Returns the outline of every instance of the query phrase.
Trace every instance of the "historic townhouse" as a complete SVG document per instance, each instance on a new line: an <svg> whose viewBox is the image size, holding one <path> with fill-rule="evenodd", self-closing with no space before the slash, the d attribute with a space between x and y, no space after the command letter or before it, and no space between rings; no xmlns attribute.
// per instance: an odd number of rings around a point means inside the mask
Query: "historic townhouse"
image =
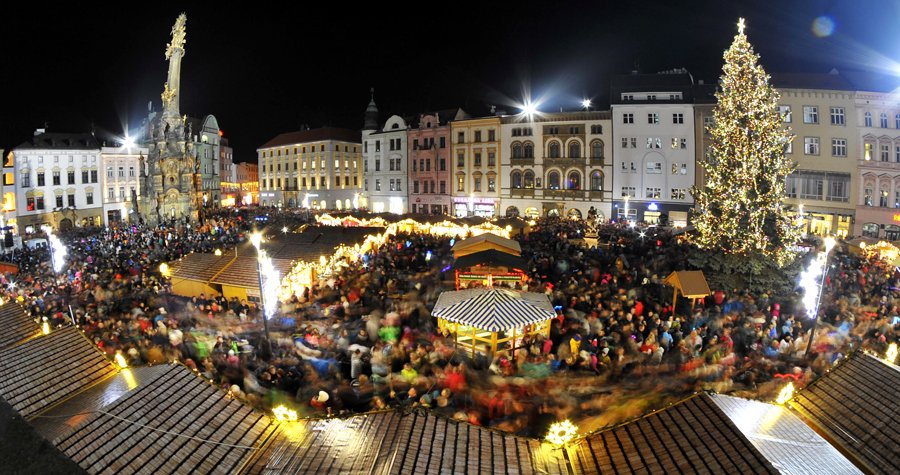
<svg viewBox="0 0 900 475"><path fill-rule="evenodd" d="M494 217L500 213L499 159L500 149L500 116L492 116L455 121L451 122L453 184L452 188L453 215L459 217L471 216Z"/></svg>
<svg viewBox="0 0 900 475"><path fill-rule="evenodd" d="M146 159L148 152L147 147L127 146L108 147L103 146L100 153L102 176L103 223L108 226L123 222L136 222L140 219L136 213L135 199L140 195L139 169L142 160Z"/></svg>
<svg viewBox="0 0 900 475"><path fill-rule="evenodd" d="M409 212L427 214L449 214L452 207L451 194L452 179L451 166L451 120L461 120L467 117L461 108L419 115L418 123L409 128L407 142L409 149L408 182Z"/></svg>
<svg viewBox="0 0 900 475"><path fill-rule="evenodd" d="M854 196L856 207L854 234L893 241L900 240L900 100L895 93L881 92L856 92L854 119L859 126L859 141L855 155L858 169L859 189Z"/></svg>

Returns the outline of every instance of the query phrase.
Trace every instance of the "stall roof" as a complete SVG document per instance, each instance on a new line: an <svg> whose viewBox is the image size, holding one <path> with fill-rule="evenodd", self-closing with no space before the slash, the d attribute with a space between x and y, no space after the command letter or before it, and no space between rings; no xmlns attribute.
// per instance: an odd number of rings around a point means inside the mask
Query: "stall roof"
<svg viewBox="0 0 900 475"><path fill-rule="evenodd" d="M521 246L516 240L507 239L492 233L485 233L457 242L453 247L454 258L457 258L477 252L490 249L494 249L518 256L521 256Z"/></svg>
<svg viewBox="0 0 900 475"><path fill-rule="evenodd" d="M737 427L748 440L782 473L814 475L824 473L862 474L849 460L787 408L783 406L723 395L714 394L709 396L718 407Z"/></svg>
<svg viewBox="0 0 900 475"><path fill-rule="evenodd" d="M29 418L51 407L72 395L114 374L116 369L102 353L75 327L66 327L17 345L0 350L0 395L24 417Z"/></svg>
<svg viewBox="0 0 900 475"><path fill-rule="evenodd" d="M88 417L72 431L54 440L56 446L89 473L143 473L166 474L197 473L233 473L239 470L275 429L275 423L264 415L228 397L221 391L183 366L173 364L153 380L122 397L102 410Z"/></svg>
<svg viewBox="0 0 900 475"><path fill-rule="evenodd" d="M867 471L874 473L900 473L900 433L897 429L900 418L900 368L864 353L856 352L836 367L795 394L789 405L834 443L856 463Z"/></svg>
<svg viewBox="0 0 900 475"><path fill-rule="evenodd" d="M522 270L526 268L526 263L524 259L518 256L492 249L468 254L456 259L454 263L454 268L459 270L466 269L480 265L498 265Z"/></svg>
<svg viewBox="0 0 900 475"><path fill-rule="evenodd" d="M440 295L431 315L436 317L477 328L494 332L548 320L555 317L556 313L547 295L540 293L524 292L495 288L479 288L444 292Z"/></svg>
<svg viewBox="0 0 900 475"><path fill-rule="evenodd" d="M664 284L676 287L685 298L703 298L711 294L708 284L702 271L675 271L664 279Z"/></svg>
<svg viewBox="0 0 900 475"><path fill-rule="evenodd" d="M15 344L27 339L35 337L41 333L38 326L19 304L13 301L0 306L0 348L4 348Z"/></svg>

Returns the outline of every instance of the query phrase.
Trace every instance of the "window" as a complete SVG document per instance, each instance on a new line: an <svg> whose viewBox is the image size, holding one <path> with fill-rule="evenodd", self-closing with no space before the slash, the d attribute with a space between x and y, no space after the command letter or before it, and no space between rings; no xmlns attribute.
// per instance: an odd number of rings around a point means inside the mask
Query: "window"
<svg viewBox="0 0 900 475"><path fill-rule="evenodd" d="M459 152L457 156L457 167L461 168L466 166L465 165L465 156L464 152Z"/></svg>
<svg viewBox="0 0 900 475"><path fill-rule="evenodd" d="M662 174L662 162L646 162L646 173L651 174Z"/></svg>
<svg viewBox="0 0 900 475"><path fill-rule="evenodd" d="M622 148L626 148L628 147L629 139L625 137L623 137L622 140Z"/></svg>
<svg viewBox="0 0 900 475"><path fill-rule="evenodd" d="M118 177L120 178L125 178L124 167L119 166L121 167L118 167Z"/></svg>
<svg viewBox="0 0 900 475"><path fill-rule="evenodd" d="M477 176L473 178L473 191L476 192L480 192L481 190L481 176Z"/></svg>
<svg viewBox="0 0 900 475"><path fill-rule="evenodd" d="M474 152L474 165L475 167L479 167L482 165L481 154L480 152Z"/></svg>
<svg viewBox="0 0 900 475"><path fill-rule="evenodd" d="M880 157L882 162L887 162L889 161L889 157L890 145L888 144L881 144L880 149Z"/></svg>
<svg viewBox="0 0 900 475"><path fill-rule="evenodd" d="M659 122L659 114L657 113L648 113L648 124L658 124Z"/></svg>
<svg viewBox="0 0 900 475"><path fill-rule="evenodd" d="M38 196L36 199L36 209L41 210L45 209L44 198L43 196Z"/></svg>
<svg viewBox="0 0 900 475"><path fill-rule="evenodd" d="M622 196L625 197L625 196L632 197L636 197L636 191L635 187L631 186L624 186L626 187L622 187Z"/></svg>
<svg viewBox="0 0 900 475"><path fill-rule="evenodd" d="M551 171L547 177L547 185L548 189L555 190L560 189L560 176L559 172L555 171Z"/></svg>
<svg viewBox="0 0 900 475"><path fill-rule="evenodd" d="M458 132L457 137L457 143L463 144L464 142L465 144L465 133L463 132Z"/></svg>
<svg viewBox="0 0 900 475"><path fill-rule="evenodd" d="M380 171L380 159L375 159L375 170L376 172Z"/></svg>
<svg viewBox="0 0 900 475"><path fill-rule="evenodd" d="M817 124L819 120L818 117L818 106L803 106L804 119L804 123L813 124Z"/></svg>
<svg viewBox="0 0 900 475"><path fill-rule="evenodd" d="M512 158L523 158L523 153L521 144L517 143L516 143L512 145Z"/></svg>
<svg viewBox="0 0 900 475"><path fill-rule="evenodd" d="M55 197L55 204L56 208L62 208L64 200L62 195L58 195L56 196Z"/></svg>
<svg viewBox="0 0 900 475"><path fill-rule="evenodd" d="M595 141L591 143L591 158L598 159L603 159L603 143L600 141Z"/></svg>
<svg viewBox="0 0 900 475"><path fill-rule="evenodd" d="M829 184L827 200L830 201L849 202L849 194L851 175L849 174L828 173L826 177Z"/></svg>
<svg viewBox="0 0 900 475"><path fill-rule="evenodd" d="M682 149L686 149L687 145L687 139L685 138L681 138L679 144L679 148Z"/></svg>
<svg viewBox="0 0 900 475"><path fill-rule="evenodd" d="M26 172L21 174L20 179L21 184L23 188L27 188L31 187L30 178L30 172Z"/></svg>
<svg viewBox="0 0 900 475"><path fill-rule="evenodd" d="M602 191L603 187L603 174L599 171L593 171L590 176L590 189L594 191Z"/></svg>
<svg viewBox="0 0 900 475"><path fill-rule="evenodd" d="M482 136L480 129L479 131L474 131L474 142L476 142L477 143L483 141L481 140Z"/></svg>
<svg viewBox="0 0 900 475"><path fill-rule="evenodd" d="M37 175L37 186L45 186L45 176L44 172L39 172Z"/></svg>
<svg viewBox="0 0 900 475"><path fill-rule="evenodd" d="M566 184L566 188L572 190L582 190L581 179L581 174L576 171L572 171L568 173Z"/></svg>
<svg viewBox="0 0 900 475"><path fill-rule="evenodd" d="M523 175L523 184L524 188L531 189L535 188L535 177L533 171L529 170L526 170Z"/></svg>
<svg viewBox="0 0 900 475"><path fill-rule="evenodd" d="M676 188L672 188L671 191L671 199L676 200L684 200L686 197L686 190L684 189Z"/></svg>
<svg viewBox="0 0 900 475"><path fill-rule="evenodd" d="M53 185L57 186L61 185L61 179L60 172L58 171L53 171L52 180Z"/></svg>
<svg viewBox="0 0 900 475"><path fill-rule="evenodd" d="M647 187L646 190L645 197L649 199L659 199L661 194L661 189L657 187Z"/></svg>
<svg viewBox="0 0 900 475"><path fill-rule="evenodd" d="M26 198L26 210L29 211L34 211L35 209L35 202L34 197L30 196L29 196L27 197Z"/></svg>
<svg viewBox="0 0 900 475"><path fill-rule="evenodd" d="M900 114L895 114L895 128L900 129Z"/></svg>
<svg viewBox="0 0 900 475"><path fill-rule="evenodd" d="M488 141L492 142L495 141L496 141L496 137L495 130L492 129L488 131Z"/></svg>
<svg viewBox="0 0 900 475"><path fill-rule="evenodd" d="M518 189L522 188L522 174L518 171L513 171L511 174L511 187L514 189Z"/></svg>
<svg viewBox="0 0 900 475"><path fill-rule="evenodd" d="M67 184L71 185L76 184L75 177L75 172L76 171L72 170L67 172Z"/></svg>
<svg viewBox="0 0 900 475"><path fill-rule="evenodd" d="M419 192L419 181L414 181L413 192L413 193L418 194Z"/></svg>
<svg viewBox="0 0 900 475"><path fill-rule="evenodd" d="M108 190L108 200L113 201L115 198L115 191L113 187L109 187Z"/></svg>
<svg viewBox="0 0 900 475"><path fill-rule="evenodd" d="M571 142L569 146L569 158L580 158L581 152L580 144L577 142Z"/></svg>
<svg viewBox="0 0 900 475"><path fill-rule="evenodd" d="M375 182L375 191L381 191L380 179L376 179ZM315 182L312 183L315 184Z"/></svg>
<svg viewBox="0 0 900 475"><path fill-rule="evenodd" d="M634 114L632 113L625 113L627 114L623 114L623 123L626 124L633 124L634 122Z"/></svg>
<svg viewBox="0 0 900 475"><path fill-rule="evenodd" d="M879 207L888 207L888 193L886 190L882 190L879 197Z"/></svg>
<svg viewBox="0 0 900 475"><path fill-rule="evenodd" d="M75 197L75 195L73 194L68 194L67 197L67 204L72 207L76 206Z"/></svg>
<svg viewBox="0 0 900 475"><path fill-rule="evenodd" d="M628 170L628 168L626 162L622 161L621 164L621 168L623 172Z"/></svg>
<svg viewBox="0 0 900 475"><path fill-rule="evenodd" d="M783 117L783 122L788 123L792 122L792 117L791 106L787 105L779 105L777 107L778 113Z"/></svg>
<svg viewBox="0 0 900 475"><path fill-rule="evenodd" d="M866 187L865 190L864 205L867 206L872 206L873 202L872 199L873 195L873 191L871 187Z"/></svg>
<svg viewBox="0 0 900 475"><path fill-rule="evenodd" d="M89 173L87 170L83 170L82 173L82 183L88 183L89 181Z"/></svg>
<svg viewBox="0 0 900 475"><path fill-rule="evenodd" d="M833 138L832 141L832 155L836 157L843 157L847 155L847 139Z"/></svg>
<svg viewBox="0 0 900 475"><path fill-rule="evenodd" d="M865 112L864 117L864 126L867 127L872 127L873 125L872 115L871 112Z"/></svg>
<svg viewBox="0 0 900 475"><path fill-rule="evenodd" d="M895 161L898 163L900 163L900 145L899 145L895 147Z"/></svg>
<svg viewBox="0 0 900 475"><path fill-rule="evenodd" d="M441 149L446 148L446 144L445 137L439 137L439 146Z"/></svg>
<svg viewBox="0 0 900 475"><path fill-rule="evenodd" d="M87 191L86 192L86 202L89 206L90 205L94 203L93 192L89 190Z"/></svg>
<svg viewBox="0 0 900 475"><path fill-rule="evenodd" d="M592 125L591 128L591 134L602 134L603 132L602 125Z"/></svg>
<svg viewBox="0 0 900 475"><path fill-rule="evenodd" d="M845 112L843 107L830 107L831 123L833 125L845 125Z"/></svg>
<svg viewBox="0 0 900 475"><path fill-rule="evenodd" d="M815 137L804 137L804 153L807 155L819 155L819 138Z"/></svg>
<svg viewBox="0 0 900 475"><path fill-rule="evenodd" d="M389 182L389 190L392 191L396 191L395 181L394 179L390 179Z"/></svg>
<svg viewBox="0 0 900 475"><path fill-rule="evenodd" d="M880 116L880 127L883 128L888 128L888 117L886 113L881 113Z"/></svg>
<svg viewBox="0 0 900 475"><path fill-rule="evenodd" d="M549 144L548 151L548 158L560 158L560 145L559 143L554 141Z"/></svg>
<svg viewBox="0 0 900 475"><path fill-rule="evenodd" d="M496 165L496 161L495 152L489 151L488 154L488 166L491 167L495 167Z"/></svg>
<svg viewBox="0 0 900 475"><path fill-rule="evenodd" d="M440 171L446 171L446 160L445 158L441 158L439 159Z"/></svg>
<svg viewBox="0 0 900 475"><path fill-rule="evenodd" d="M442 180L441 182L440 180L440 193L442 194L446 194L446 182Z"/></svg>
<svg viewBox="0 0 900 475"><path fill-rule="evenodd" d="M124 187L120 187L119 190L119 195L120 199L124 200L126 195L125 194L125 189Z"/></svg>
<svg viewBox="0 0 900 475"><path fill-rule="evenodd" d="M495 192L496 190L496 181L495 177L491 176L488 176L487 181L488 192Z"/></svg>
<svg viewBox="0 0 900 475"><path fill-rule="evenodd" d="M673 124L683 124L684 122L684 118L683 113L673 113Z"/></svg>
<svg viewBox="0 0 900 475"><path fill-rule="evenodd" d="M532 143L528 142L526 142L524 146L524 158L534 158L534 148Z"/></svg>

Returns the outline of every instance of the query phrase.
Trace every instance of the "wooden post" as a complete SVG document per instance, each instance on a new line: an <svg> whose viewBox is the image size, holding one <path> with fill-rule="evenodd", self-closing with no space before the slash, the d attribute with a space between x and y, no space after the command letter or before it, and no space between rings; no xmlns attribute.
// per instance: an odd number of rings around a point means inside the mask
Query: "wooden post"
<svg viewBox="0 0 900 475"><path fill-rule="evenodd" d="M673 286L674 290L673 297L673 307L672 311L674 316L676 312L675 310L677 305L677 300L678 290L677 286Z"/></svg>
<svg viewBox="0 0 900 475"><path fill-rule="evenodd" d="M511 347L512 349L513 355L515 354L516 346L516 331L515 327L513 328L512 329L512 343Z"/></svg>
<svg viewBox="0 0 900 475"><path fill-rule="evenodd" d="M497 349L497 345L498 333L494 331L492 331L491 336L491 352L490 356L493 357L496 353Z"/></svg>
<svg viewBox="0 0 900 475"><path fill-rule="evenodd" d="M470 327L472 328L471 349L472 357L474 361L475 355L475 347L477 343L476 337L476 331L475 327Z"/></svg>

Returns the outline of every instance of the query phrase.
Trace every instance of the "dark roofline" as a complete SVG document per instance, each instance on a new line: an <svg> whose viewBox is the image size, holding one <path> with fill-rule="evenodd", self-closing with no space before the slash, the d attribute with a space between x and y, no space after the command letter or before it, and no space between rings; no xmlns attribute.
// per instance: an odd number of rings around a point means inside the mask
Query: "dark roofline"
<svg viewBox="0 0 900 475"><path fill-rule="evenodd" d="M22 149L45 150L43 149L66 150L101 150L101 144L92 133L63 133L51 132L33 136L27 141L14 148L14 150ZM61 142L67 140L71 143L65 145ZM49 144L45 143L47 141L51 142ZM71 142L75 142L74 146Z"/></svg>
<svg viewBox="0 0 900 475"><path fill-rule="evenodd" d="M256 149L258 150L282 146L330 140L361 144L361 131L342 128L330 127L322 127L322 128L307 130L284 133L278 135Z"/></svg>

